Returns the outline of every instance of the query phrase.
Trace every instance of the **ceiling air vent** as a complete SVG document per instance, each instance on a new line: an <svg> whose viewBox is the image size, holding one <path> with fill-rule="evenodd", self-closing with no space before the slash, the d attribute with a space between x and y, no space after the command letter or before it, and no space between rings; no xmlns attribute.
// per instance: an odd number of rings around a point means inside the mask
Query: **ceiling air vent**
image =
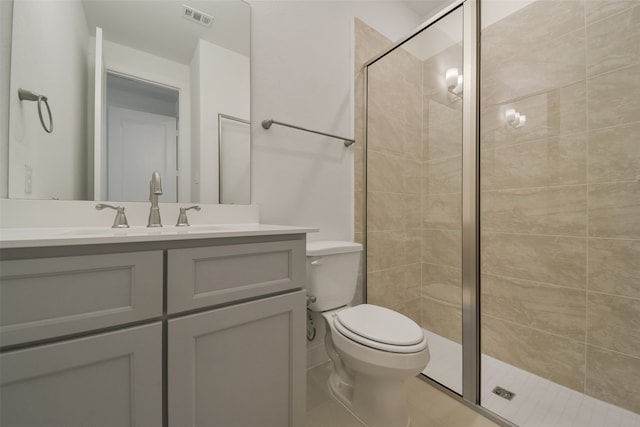
<svg viewBox="0 0 640 427"><path fill-rule="evenodd" d="M205 13L186 5L182 5L182 10L183 14L182 15L184 18L202 25L207 27L211 27L213 22L213 17Z"/></svg>

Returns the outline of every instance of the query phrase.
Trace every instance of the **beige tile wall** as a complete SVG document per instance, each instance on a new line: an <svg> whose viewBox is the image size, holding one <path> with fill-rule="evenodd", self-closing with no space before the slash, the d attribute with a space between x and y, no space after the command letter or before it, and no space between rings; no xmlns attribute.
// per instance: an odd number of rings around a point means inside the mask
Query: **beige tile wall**
<svg viewBox="0 0 640 427"><path fill-rule="evenodd" d="M594 0L538 1L482 31L481 178L482 351L558 383L640 413L640 182L640 4L636 1ZM526 126L516 129L507 125L503 112L512 107L528 117Z"/></svg>

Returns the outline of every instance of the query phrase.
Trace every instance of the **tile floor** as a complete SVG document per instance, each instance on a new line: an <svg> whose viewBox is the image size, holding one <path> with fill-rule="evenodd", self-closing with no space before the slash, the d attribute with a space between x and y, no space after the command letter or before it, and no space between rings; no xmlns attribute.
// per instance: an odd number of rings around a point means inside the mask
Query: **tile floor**
<svg viewBox="0 0 640 427"><path fill-rule="evenodd" d="M640 427L640 415L590 397L509 365L483 354L482 359L482 406L522 427ZM497 425L424 381L416 378L408 382L412 427L488 427ZM307 427L363 427L341 404L330 396L326 383L329 372L329 362L308 371L307 402ZM460 345L427 331L432 359L424 373L444 385L459 392L461 388L461 350ZM516 393L514 399L509 401L490 393L496 384Z"/></svg>
<svg viewBox="0 0 640 427"><path fill-rule="evenodd" d="M412 423L410 427L493 427L497 425L429 384L415 377L407 383ZM327 380L330 368L329 362L307 371L307 427L362 427L363 425L357 420L339 403L330 395L327 386Z"/></svg>

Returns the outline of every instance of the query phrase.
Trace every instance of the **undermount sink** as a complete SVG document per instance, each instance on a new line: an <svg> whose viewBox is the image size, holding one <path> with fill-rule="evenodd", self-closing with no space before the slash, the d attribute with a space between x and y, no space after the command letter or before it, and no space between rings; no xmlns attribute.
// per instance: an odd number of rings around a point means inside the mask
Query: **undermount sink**
<svg viewBox="0 0 640 427"><path fill-rule="evenodd" d="M177 227L175 226L169 227L174 229L177 233L184 232L202 232L219 231L228 229L233 227L229 225L225 226L219 225L194 225L186 227Z"/></svg>
<svg viewBox="0 0 640 427"><path fill-rule="evenodd" d="M163 240L182 240L258 236L316 232L315 228L254 223L223 223L196 225L181 227L170 225L158 227L133 226L129 228L112 228L108 226L60 227L8 228L0 228L0 245L1 249L14 248L81 245L86 244L148 242Z"/></svg>
<svg viewBox="0 0 640 427"><path fill-rule="evenodd" d="M178 227L174 226L152 227L141 227L139 226L127 228L80 228L67 231L63 235L74 236L110 236L133 235L155 235L172 234L195 233L202 233L232 229L232 226L223 227L216 225L194 225L196 226Z"/></svg>
<svg viewBox="0 0 640 427"><path fill-rule="evenodd" d="M79 228L77 229L73 229L62 233L63 235L74 236L80 236L103 235L119 235L130 234L138 230L134 229L126 228Z"/></svg>

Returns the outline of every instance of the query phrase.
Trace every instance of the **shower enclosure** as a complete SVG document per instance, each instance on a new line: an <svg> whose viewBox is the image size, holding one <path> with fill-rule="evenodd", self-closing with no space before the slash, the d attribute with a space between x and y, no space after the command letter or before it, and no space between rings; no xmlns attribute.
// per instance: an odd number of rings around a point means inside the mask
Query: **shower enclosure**
<svg viewBox="0 0 640 427"><path fill-rule="evenodd" d="M356 23L356 88L365 97L357 98L356 138L365 141L356 151L356 237L366 244L366 302L392 308L410 317L425 329L433 359L423 374L508 426L640 426L640 124L640 3L609 0L530 1L505 3L499 0L468 0L455 2L401 42L393 43L361 21Z"/></svg>

